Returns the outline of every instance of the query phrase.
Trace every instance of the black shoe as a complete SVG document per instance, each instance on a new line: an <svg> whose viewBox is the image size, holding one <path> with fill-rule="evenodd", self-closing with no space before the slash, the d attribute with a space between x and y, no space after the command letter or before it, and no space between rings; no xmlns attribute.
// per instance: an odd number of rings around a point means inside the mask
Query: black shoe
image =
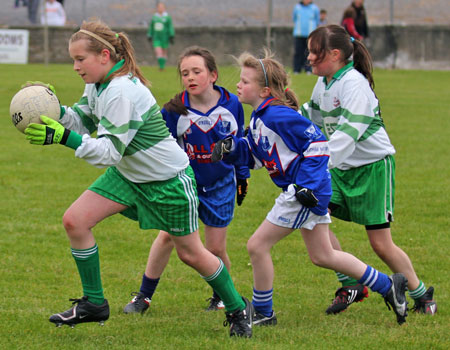
<svg viewBox="0 0 450 350"><path fill-rule="evenodd" d="M50 316L49 321L55 323L56 327L60 327L65 324L74 327L77 323L94 322L99 322L101 326L105 324L104 323L109 317L109 305L106 299L103 304L99 305L94 304L88 301L88 296L84 296L80 299L69 299L74 306L70 309L60 313Z"/></svg>
<svg viewBox="0 0 450 350"><path fill-rule="evenodd" d="M224 322L224 326L230 325L230 337L234 336L241 337L252 338L252 328L253 316L254 312L253 305L245 297L241 297L245 303L245 308L239 312L239 310L232 313L226 313L226 319Z"/></svg>
<svg viewBox="0 0 450 350"><path fill-rule="evenodd" d="M345 286L338 289L335 294L335 298L330 306L326 310L326 314L336 314L346 310L348 306L354 302L361 302L369 296L367 287L361 284L359 284L352 286Z"/></svg>
<svg viewBox="0 0 450 350"><path fill-rule="evenodd" d="M269 317L262 314L255 310L253 317L253 325L258 326L275 326L277 323L277 318L274 311L272 311L272 315Z"/></svg>
<svg viewBox="0 0 450 350"><path fill-rule="evenodd" d="M433 298L434 289L431 285L426 292L421 298L417 299L415 299L415 304L413 308L412 307L412 311L425 314L434 315L437 311L437 305Z"/></svg>
<svg viewBox="0 0 450 350"><path fill-rule="evenodd" d="M205 311L214 311L221 310L225 308L223 301L219 298L214 295L206 300L209 301L209 304Z"/></svg>
<svg viewBox="0 0 450 350"><path fill-rule="evenodd" d="M124 308L123 311L125 314L134 313L139 313L143 314L149 307L151 300L142 293L140 292L134 292L130 294L134 297L133 298Z"/></svg>
<svg viewBox="0 0 450 350"><path fill-rule="evenodd" d="M389 310L391 310L391 306L397 317L397 321L400 325L404 323L408 314L407 302L406 298L405 293L407 289L407 279L402 273L397 273L390 276L392 282L392 286L388 292L384 297L385 302Z"/></svg>

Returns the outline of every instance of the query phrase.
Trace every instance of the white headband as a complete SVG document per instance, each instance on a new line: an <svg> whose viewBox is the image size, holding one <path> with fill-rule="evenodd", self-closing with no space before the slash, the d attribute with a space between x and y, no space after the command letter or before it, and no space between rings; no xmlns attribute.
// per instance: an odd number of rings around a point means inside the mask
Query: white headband
<svg viewBox="0 0 450 350"><path fill-rule="evenodd" d="M94 33L83 29L80 29L79 32L86 34L94 38L102 43L108 47L116 54L116 51L113 45L112 44L101 37Z"/></svg>

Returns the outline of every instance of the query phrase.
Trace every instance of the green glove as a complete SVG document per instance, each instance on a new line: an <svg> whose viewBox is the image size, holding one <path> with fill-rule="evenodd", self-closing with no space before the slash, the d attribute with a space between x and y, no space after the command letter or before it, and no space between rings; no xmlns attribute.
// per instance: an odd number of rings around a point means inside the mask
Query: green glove
<svg viewBox="0 0 450 350"><path fill-rule="evenodd" d="M30 141L31 144L41 145L58 144L62 144L75 150L82 144L82 136L73 131L66 129L58 122L46 116L41 115L40 118L44 124L40 124L32 123L25 129L26 139Z"/></svg>
<svg viewBox="0 0 450 350"><path fill-rule="evenodd" d="M22 89L26 87L33 86L43 86L49 89L56 95L56 91L54 87L50 84L49 83L45 83L38 81L28 81L22 85L21 88Z"/></svg>

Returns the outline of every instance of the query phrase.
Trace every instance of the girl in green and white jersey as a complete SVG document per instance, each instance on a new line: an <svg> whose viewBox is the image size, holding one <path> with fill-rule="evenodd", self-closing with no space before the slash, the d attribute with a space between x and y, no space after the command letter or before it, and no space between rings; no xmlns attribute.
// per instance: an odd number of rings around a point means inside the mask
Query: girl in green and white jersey
<svg viewBox="0 0 450 350"><path fill-rule="evenodd" d="M331 215L342 220L351 221L365 226L372 248L393 272L401 272L407 277L409 293L415 302L414 311L430 314L436 313L436 304L433 299L433 286L427 290L423 282L419 280L407 254L392 241L390 222L393 221L394 197L395 150L389 139L380 112L379 102L373 90L372 63L370 55L362 42L351 37L340 25L330 25L317 28L308 37L309 60L312 67L312 73L320 76L313 90L311 100L301 108L302 113L322 128L329 141L330 155L329 167L332 177L332 187L333 193L329 207ZM326 311L329 314L341 312L347 308L352 302L361 301L367 296L367 289L349 277L342 274L336 274L343 286L336 293L336 298ZM330 229L330 234L335 248L340 249L339 242Z"/></svg>
<svg viewBox="0 0 450 350"><path fill-rule="evenodd" d="M82 99L72 107L62 107L59 122L41 115L44 124L30 124L25 132L30 143L41 145L59 143L75 149L75 156L83 159L95 166L109 168L66 211L63 218L63 224L70 241L71 250L80 274L84 296L79 299L72 299L75 305L71 309L51 316L49 320L57 325L73 325L85 322L105 322L109 317L109 304L104 297L100 273L99 252L92 230L95 225L109 216L119 213L138 221L142 229L159 229L169 233L179 256L182 261L196 270L219 295L225 304L227 321L230 326L230 335L250 337L252 333L251 325L253 312L251 304L238 294L223 262L204 247L199 237L198 224L198 201L195 178L187 156L170 133L162 117L159 107L149 89L145 86L147 82L136 63L133 49L127 36L123 33L115 33L101 21L83 22L80 30L72 35L69 44L69 52L74 62L74 69L86 83Z"/></svg>

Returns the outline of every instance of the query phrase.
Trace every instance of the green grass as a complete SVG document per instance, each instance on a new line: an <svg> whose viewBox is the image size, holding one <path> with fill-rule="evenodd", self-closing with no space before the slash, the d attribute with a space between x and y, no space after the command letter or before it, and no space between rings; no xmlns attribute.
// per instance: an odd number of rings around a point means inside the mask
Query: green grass
<svg viewBox="0 0 450 350"><path fill-rule="evenodd" d="M88 324L57 329L47 321L50 314L69 308L68 297L80 297L82 292L78 275L61 222L64 211L103 171L75 158L72 150L57 145L42 147L29 145L12 124L9 115L9 102L22 83L28 80L42 80L53 84L62 103L72 105L82 94L83 83L69 65L0 65L1 84L0 90L0 208L0 349L331 349L450 349L449 318L449 235L450 143L448 135L450 128L450 72L376 70L376 92L381 102L382 114L391 139L397 150L396 207L393 240L408 253L420 278L435 287L439 310L437 316L409 315L406 325L398 326L393 313L388 311L382 299L374 293L365 302L353 305L342 315L326 316L324 312L338 286L333 272L312 266L298 231L282 241L272 249L276 272L274 302L280 323L274 328L256 328L252 339L229 339L227 329L222 326L224 314L203 312L210 289L193 270L181 263L174 253L161 281L149 312L143 316L123 315L120 310L139 287L149 247L157 232L139 230L137 224L120 216L111 217L98 225L94 231L100 250L104 289L111 306L111 317L104 327ZM229 228L228 250L232 261L231 274L239 291L250 299L252 288L252 272L246 248L246 241L264 218L279 191L272 183L264 170L252 172L248 195ZM349 223L335 221L332 225L344 248L380 270L389 271L371 250L363 228ZM161 105L182 88L173 67L161 73L154 67L144 67L144 73L153 83L152 91ZM304 75L295 75L291 86L302 102L308 100L316 78ZM220 82L234 92L239 73L232 67L221 67Z"/></svg>

